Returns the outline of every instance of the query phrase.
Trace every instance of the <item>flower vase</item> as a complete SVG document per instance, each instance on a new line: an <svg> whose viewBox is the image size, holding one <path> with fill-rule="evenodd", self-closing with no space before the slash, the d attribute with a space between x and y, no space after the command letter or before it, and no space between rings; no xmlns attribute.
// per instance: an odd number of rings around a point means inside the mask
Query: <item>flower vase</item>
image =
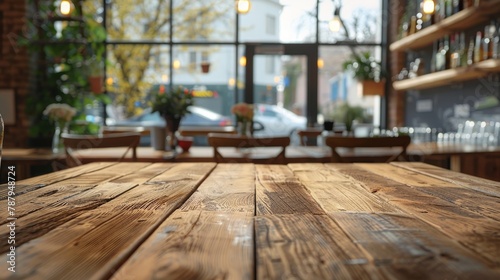
<svg viewBox="0 0 500 280"><path fill-rule="evenodd" d="M68 130L67 123L63 122L57 122L56 120L55 125L55 129L52 141L52 152L54 153L58 153L64 149L64 144L62 140L62 135L63 133L67 133Z"/></svg>
<svg viewBox="0 0 500 280"><path fill-rule="evenodd" d="M176 150L177 146L177 142L176 133L179 128L181 118L178 118L170 116L165 116L165 118L167 129L168 136L167 139L168 140L167 144L170 149L174 151Z"/></svg>
<svg viewBox="0 0 500 280"><path fill-rule="evenodd" d="M238 122L238 132L240 136L248 136L250 133L249 128L249 121L245 120Z"/></svg>

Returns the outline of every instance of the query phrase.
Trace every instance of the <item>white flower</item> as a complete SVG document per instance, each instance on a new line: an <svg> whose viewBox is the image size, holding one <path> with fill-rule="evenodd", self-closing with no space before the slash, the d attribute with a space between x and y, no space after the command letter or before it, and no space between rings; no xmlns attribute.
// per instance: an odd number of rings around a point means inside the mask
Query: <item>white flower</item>
<svg viewBox="0 0 500 280"><path fill-rule="evenodd" d="M42 114L47 115L47 116L55 121L60 121L69 122L77 112L75 108L72 107L67 104L61 103L54 103L49 105L48 105Z"/></svg>

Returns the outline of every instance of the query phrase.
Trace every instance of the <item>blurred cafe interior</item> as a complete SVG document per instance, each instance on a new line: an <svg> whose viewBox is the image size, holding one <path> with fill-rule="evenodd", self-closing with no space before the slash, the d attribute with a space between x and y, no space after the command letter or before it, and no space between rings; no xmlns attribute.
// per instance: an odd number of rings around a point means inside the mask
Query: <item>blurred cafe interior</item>
<svg viewBox="0 0 500 280"><path fill-rule="evenodd" d="M4 123L2 170L8 165L18 165L27 177L63 169L64 148L53 146L62 143L59 132L83 135L99 135L105 131L122 129L142 132L137 159L148 150L166 152L170 149L165 131L166 122L153 105L157 94L169 95L180 85L189 92L191 109L181 120L176 142L188 141L192 149L183 153L177 145L173 157L162 155L165 160L187 160L209 144L203 132L238 131L239 121L232 108L239 103L253 104L252 135L269 137L290 136L290 146L303 146L301 132L310 131L313 136L307 143L329 153L325 141L328 135L369 137L409 135L411 139L407 160L421 162L500 182L500 0L445 1L437 0L410 1L400 0L263 0L241 1L217 0L196 1L92 0L2 0L0 4L0 112ZM48 111L49 105L67 104L72 110L62 127ZM331 156L327 155L318 161L329 162Z"/></svg>
<svg viewBox="0 0 500 280"><path fill-rule="evenodd" d="M426 279L500 279L500 0L34 0L0 0L0 229L1 279Z"/></svg>

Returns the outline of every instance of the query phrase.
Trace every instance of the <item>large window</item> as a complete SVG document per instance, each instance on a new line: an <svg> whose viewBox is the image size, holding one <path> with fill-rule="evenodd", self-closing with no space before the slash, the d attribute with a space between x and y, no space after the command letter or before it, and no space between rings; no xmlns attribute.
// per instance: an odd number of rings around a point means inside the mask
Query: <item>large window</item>
<svg viewBox="0 0 500 280"><path fill-rule="evenodd" d="M234 9L234 1L222 0L189 1L177 0L108 0L98 1L86 1L102 17L107 31L107 89L114 101L113 110L118 118L127 118L142 113L147 106L149 92L159 86L182 85L212 93L196 99L196 104L224 115L230 115L230 107L235 102L243 100L244 68L242 57L246 43L277 44L292 44L312 43L317 45L324 65L319 74L320 102L334 102L331 82L345 74L339 65L356 49L370 50L376 58L381 58L382 8L382 0L371 1L357 0L252 0L252 11L244 15L237 15ZM285 92L285 99L307 101L305 87L301 86L306 66L300 59L281 56L268 56L263 63L257 59L256 82L262 81L261 87L272 92ZM339 6L343 25L337 33L329 30L328 23ZM280 101L289 110L297 109L297 103ZM209 63L209 70L201 67L201 63ZM271 98L275 103L280 98Z"/></svg>

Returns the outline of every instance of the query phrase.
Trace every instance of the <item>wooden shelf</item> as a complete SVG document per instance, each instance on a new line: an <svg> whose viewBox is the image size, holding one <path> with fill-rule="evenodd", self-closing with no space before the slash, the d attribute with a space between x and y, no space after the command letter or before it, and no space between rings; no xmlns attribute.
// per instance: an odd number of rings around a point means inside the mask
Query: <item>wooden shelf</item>
<svg viewBox="0 0 500 280"><path fill-rule="evenodd" d="M455 31L460 31L470 27L486 23L491 19L490 16L500 13L500 0L492 0L488 1L481 1L481 5L477 7L474 7L463 10L449 17L414 34L408 36L391 44L389 49L392 51L403 51L409 49L417 49L431 45L435 41L442 37Z"/></svg>
<svg viewBox="0 0 500 280"><path fill-rule="evenodd" d="M393 82L393 88L398 91L424 89L437 87L447 85L456 82L460 82L480 78L489 74L487 73L500 71L500 59L489 59L467 67L463 67L455 69L450 69L434 73L423 75L415 78Z"/></svg>

